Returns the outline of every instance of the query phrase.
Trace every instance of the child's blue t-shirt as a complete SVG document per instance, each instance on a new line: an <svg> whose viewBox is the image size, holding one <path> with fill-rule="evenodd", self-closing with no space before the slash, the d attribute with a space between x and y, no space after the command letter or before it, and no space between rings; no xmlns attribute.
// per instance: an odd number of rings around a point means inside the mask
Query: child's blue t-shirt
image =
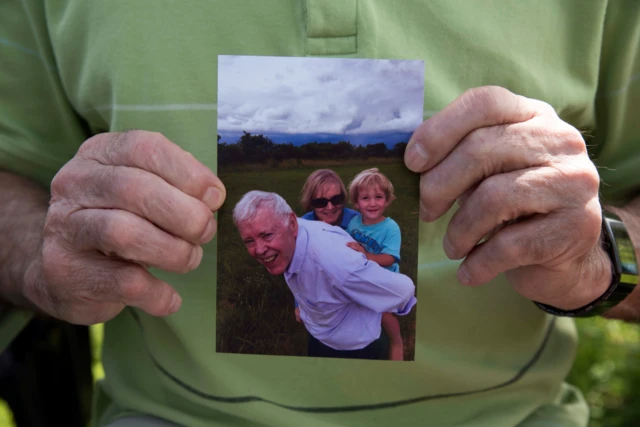
<svg viewBox="0 0 640 427"><path fill-rule="evenodd" d="M384 267L394 272L399 272L399 268L398 261L400 261L401 234L399 226L395 221L388 217L379 223L370 225L363 225L361 216L357 216L352 219L347 228L347 232L369 252L375 254L387 254L393 256L396 261L391 266Z"/></svg>

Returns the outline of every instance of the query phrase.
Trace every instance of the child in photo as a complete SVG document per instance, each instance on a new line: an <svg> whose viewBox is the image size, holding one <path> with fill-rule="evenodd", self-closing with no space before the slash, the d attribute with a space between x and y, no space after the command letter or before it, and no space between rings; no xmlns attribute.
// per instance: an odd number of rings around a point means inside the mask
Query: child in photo
<svg viewBox="0 0 640 427"><path fill-rule="evenodd" d="M353 249L363 253L370 260L394 272L399 272L399 267L401 240L401 234L399 226L393 219L384 216L385 210L395 198L393 186L389 179L376 168L361 171L348 186L349 200L360 213L349 222L347 232L357 241L347 244ZM398 320L392 313L382 313L382 326L390 341L390 360L403 360L403 343Z"/></svg>

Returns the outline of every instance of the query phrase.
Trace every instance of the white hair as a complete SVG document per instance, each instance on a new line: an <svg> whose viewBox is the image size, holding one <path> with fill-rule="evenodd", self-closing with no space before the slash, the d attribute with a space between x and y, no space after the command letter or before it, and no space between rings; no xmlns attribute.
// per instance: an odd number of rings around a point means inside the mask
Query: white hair
<svg viewBox="0 0 640 427"><path fill-rule="evenodd" d="M233 221L236 226L240 223L248 220L254 217L260 209L268 209L275 214L282 217L284 226L288 223L289 216L294 212L282 197L276 193L260 191L254 190L246 193L236 205L233 210Z"/></svg>

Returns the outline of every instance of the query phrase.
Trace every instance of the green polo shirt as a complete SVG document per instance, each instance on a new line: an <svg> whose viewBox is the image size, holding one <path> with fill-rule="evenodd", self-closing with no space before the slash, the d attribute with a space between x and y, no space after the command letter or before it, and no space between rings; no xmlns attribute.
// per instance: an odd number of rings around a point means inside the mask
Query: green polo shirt
<svg viewBox="0 0 640 427"><path fill-rule="evenodd" d="M594 137L588 142L603 179L603 195L619 201L639 190L640 123L634 116L640 106L640 70L637 47L640 30L640 3L636 1L511 1L265 0L257 1L177 0L45 1L25 0L0 4L0 166L46 185L90 134L135 128L161 132L216 171L217 55L322 56L364 58L419 59L425 62L425 118L444 107L469 87L494 84L553 105L563 119ZM185 275L153 272L176 287L183 299L182 310L167 318L153 318L138 310L126 310L106 324L103 357L106 378L98 384L95 414L102 424L128 414L145 413L190 426L472 425L477 426L585 426L588 412L580 395L563 383L576 351L576 334L572 320L550 318L512 290L502 276L482 288L463 287L454 279L458 263L447 260L440 245L448 217L420 227L415 361L402 363L225 354L216 353L216 244L207 244L201 267Z"/></svg>

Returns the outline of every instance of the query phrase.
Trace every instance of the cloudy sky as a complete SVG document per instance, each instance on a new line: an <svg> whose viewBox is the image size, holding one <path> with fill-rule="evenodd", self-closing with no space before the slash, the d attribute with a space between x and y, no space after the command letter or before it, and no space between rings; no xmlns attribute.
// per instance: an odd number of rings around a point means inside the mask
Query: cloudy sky
<svg viewBox="0 0 640 427"><path fill-rule="evenodd" d="M422 122L424 66L422 61L407 61L343 59L230 56L219 56L218 103L218 132L278 133L297 134L327 133L352 135L388 132L411 132Z"/></svg>

